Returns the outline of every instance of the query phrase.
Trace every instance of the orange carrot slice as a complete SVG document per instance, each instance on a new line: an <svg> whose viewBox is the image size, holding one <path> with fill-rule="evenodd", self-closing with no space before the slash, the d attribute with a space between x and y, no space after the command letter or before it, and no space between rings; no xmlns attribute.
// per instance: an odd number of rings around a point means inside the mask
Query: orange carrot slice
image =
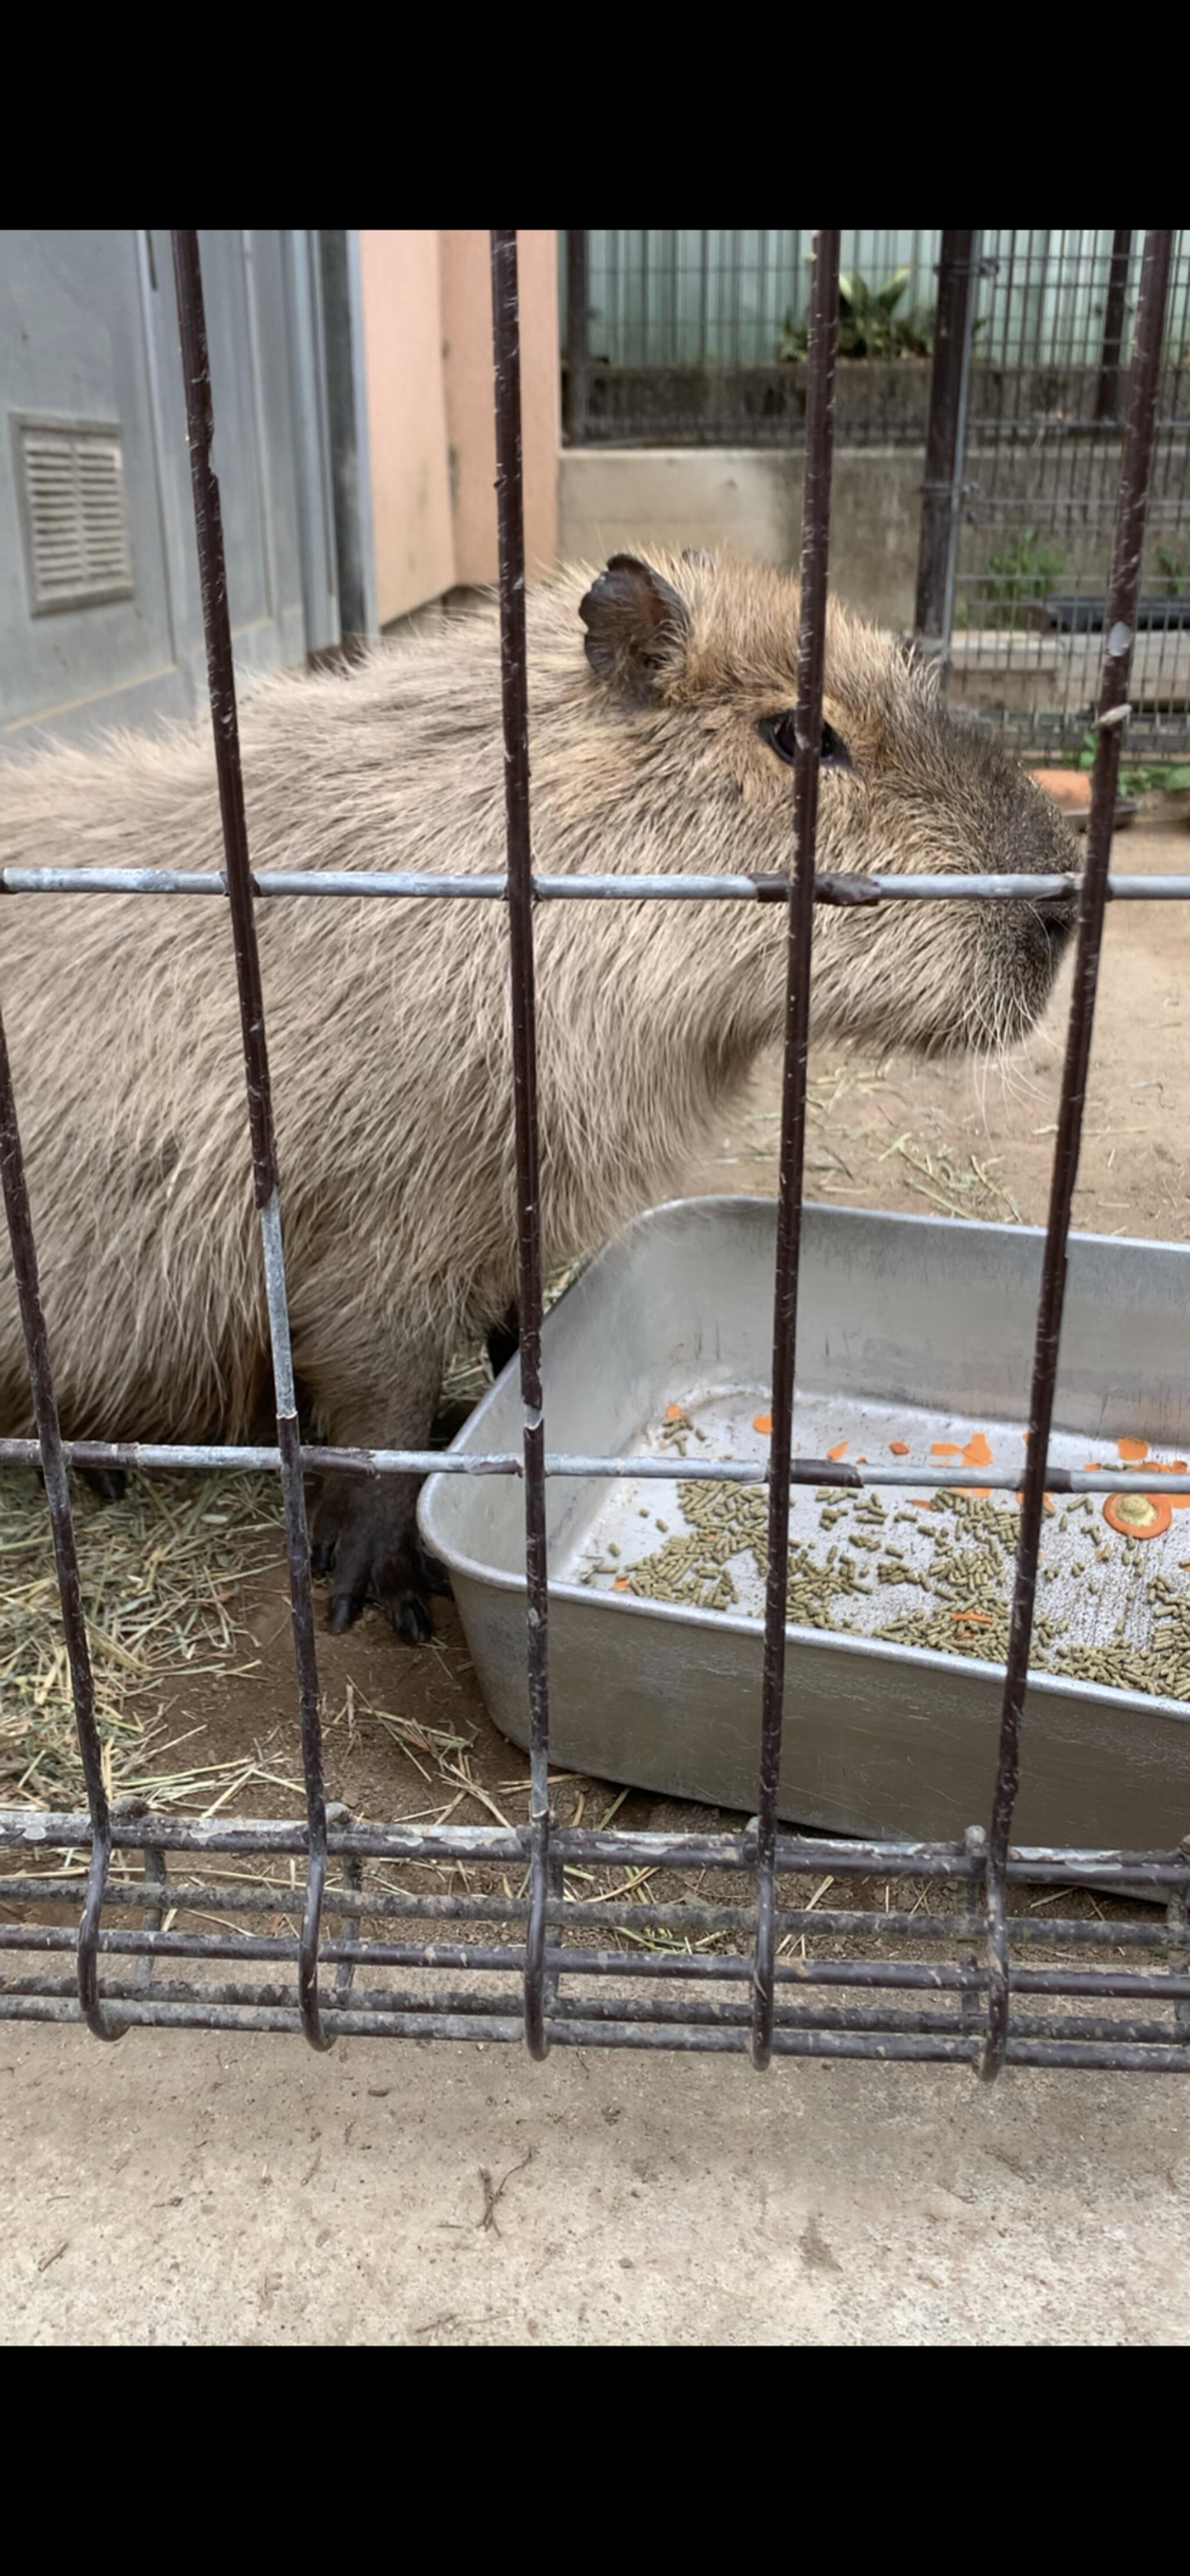
<svg viewBox="0 0 1190 2576"><path fill-rule="evenodd" d="M902 1441L893 1441L889 1444L890 1452L893 1456L904 1457L909 1455L909 1444Z"/></svg>
<svg viewBox="0 0 1190 2576"><path fill-rule="evenodd" d="M1137 1463L1147 1459L1149 1452L1148 1443L1129 1437L1118 1439L1116 1445L1119 1458L1123 1463Z"/></svg>
<svg viewBox="0 0 1190 2576"><path fill-rule="evenodd" d="M1129 1492L1105 1497L1102 1515L1111 1528L1121 1535L1148 1540L1162 1534L1170 1527L1171 1517L1169 1497Z"/></svg>
<svg viewBox="0 0 1190 2576"><path fill-rule="evenodd" d="M962 1455L966 1464L973 1467L986 1466L992 1464L992 1451L985 1435L982 1431L976 1431L962 1449Z"/></svg>
<svg viewBox="0 0 1190 2576"><path fill-rule="evenodd" d="M754 1417L752 1426L754 1430L763 1435L771 1435L772 1429L772 1418L770 1413L762 1413Z"/></svg>
<svg viewBox="0 0 1190 2576"><path fill-rule="evenodd" d="M940 1457L960 1457L964 1454L960 1444L948 1442L933 1442L931 1446L931 1454Z"/></svg>
<svg viewBox="0 0 1190 2576"><path fill-rule="evenodd" d="M848 1442L843 1440L827 1451L826 1455L830 1461L835 1462L842 1459L848 1446Z"/></svg>

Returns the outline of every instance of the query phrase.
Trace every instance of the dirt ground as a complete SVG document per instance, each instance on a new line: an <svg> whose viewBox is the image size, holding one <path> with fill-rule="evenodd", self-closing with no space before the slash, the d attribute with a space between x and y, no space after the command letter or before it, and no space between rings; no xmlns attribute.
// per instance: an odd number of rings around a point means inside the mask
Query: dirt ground
<svg viewBox="0 0 1190 2576"><path fill-rule="evenodd" d="M914 2068L783 2065L762 2085L739 2063L574 2055L533 2070L516 2050L346 2043L318 2062L299 2043L137 2033L110 2050L77 2034L6 2024L0 2038L0 2342L718 2343L1183 2343L1190 2331L1190 2182L1183 2089L1154 2078L1014 2076L986 2095L964 2075ZM807 1193L847 1204L1039 1224L1045 1217L1068 979L1046 1023L1011 1074L814 1055ZM1184 907L1148 905L1109 912L1076 1224L1089 1231L1187 1240L1190 1229L1190 923ZM433 1650L405 1652L373 1615L342 1639L319 1632L330 1792L360 1814L524 1819L526 1765L486 1720L453 1606L441 1603ZM280 1563L242 1598L250 1671L206 1675L185 1701L210 1761L261 1743L276 1778L299 1779L288 1605ZM767 1062L737 1115L688 1174L690 1193L775 1191L778 1072ZM1150 872L1187 869L1190 834L1133 827L1116 864ZM664 1827L707 1822L706 1813L630 1793L616 1822ZM597 1823L618 1790L575 1780L558 1787L559 1817ZM411 1721L448 1739L420 1768L398 1740ZM288 1804L275 1789L243 1803L280 1813Z"/></svg>

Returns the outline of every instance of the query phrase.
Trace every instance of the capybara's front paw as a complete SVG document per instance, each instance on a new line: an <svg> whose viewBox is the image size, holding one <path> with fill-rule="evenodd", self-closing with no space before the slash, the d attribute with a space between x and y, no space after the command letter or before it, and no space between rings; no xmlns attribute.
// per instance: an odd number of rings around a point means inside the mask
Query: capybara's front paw
<svg viewBox="0 0 1190 2576"><path fill-rule="evenodd" d="M312 1539L313 1570L331 1575L327 1625L336 1634L349 1628L368 1604L385 1609L399 1638L410 1645L424 1644L433 1635L428 1596L451 1590L445 1570L420 1547L411 1502L403 1495L387 1493L365 1479L335 1475L326 1480L315 1511Z"/></svg>

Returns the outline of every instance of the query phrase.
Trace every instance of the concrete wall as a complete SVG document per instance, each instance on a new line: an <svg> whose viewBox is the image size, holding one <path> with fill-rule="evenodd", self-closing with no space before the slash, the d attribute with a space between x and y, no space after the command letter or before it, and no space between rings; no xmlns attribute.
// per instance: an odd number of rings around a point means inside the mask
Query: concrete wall
<svg viewBox="0 0 1190 2576"><path fill-rule="evenodd" d="M365 351L379 621L386 625L458 585L495 581L497 568L489 238L484 230L361 231ZM556 233L530 230L519 235L527 566L531 576L548 568L557 557L557 483L560 434Z"/></svg>
<svg viewBox="0 0 1190 2576"><path fill-rule="evenodd" d="M589 449L563 451L560 462L559 550L564 559L599 563L612 552L651 541L676 548L729 544L777 563L793 564L800 552L803 470L800 454L750 449ZM832 492L831 572L833 588L849 604L893 628L911 627L915 593L922 462L916 450L868 448L836 451Z"/></svg>
<svg viewBox="0 0 1190 2576"><path fill-rule="evenodd" d="M560 551L565 558L595 563L650 539L678 548L730 544L778 563L794 564L800 551L803 468L799 450L740 448L592 448L563 451L560 466ZM1030 525L1063 562L1046 586L1058 591L1107 585L1118 464L1118 441L1081 443L1074 463L1057 445L1040 464L1033 447L969 450L964 473L982 524L963 518L959 557L960 601L992 557ZM842 446L835 451L831 517L831 584L846 603L894 629L911 628L914 605L923 460L920 448ZM1165 590L1158 549L1171 543L1170 523L1153 510L1145 549L1144 584L1159 595ZM1187 482L1187 453L1179 446L1170 450L1167 480L1175 492Z"/></svg>

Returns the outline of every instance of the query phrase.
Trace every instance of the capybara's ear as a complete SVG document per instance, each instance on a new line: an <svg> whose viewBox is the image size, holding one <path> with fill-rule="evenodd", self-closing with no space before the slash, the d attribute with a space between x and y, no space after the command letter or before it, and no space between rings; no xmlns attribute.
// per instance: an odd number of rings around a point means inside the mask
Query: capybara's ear
<svg viewBox="0 0 1190 2576"><path fill-rule="evenodd" d="M641 702L654 696L667 670L672 671L689 623L687 608L679 595L651 566L627 554L614 555L580 603L579 614L587 629L585 652L595 674Z"/></svg>

